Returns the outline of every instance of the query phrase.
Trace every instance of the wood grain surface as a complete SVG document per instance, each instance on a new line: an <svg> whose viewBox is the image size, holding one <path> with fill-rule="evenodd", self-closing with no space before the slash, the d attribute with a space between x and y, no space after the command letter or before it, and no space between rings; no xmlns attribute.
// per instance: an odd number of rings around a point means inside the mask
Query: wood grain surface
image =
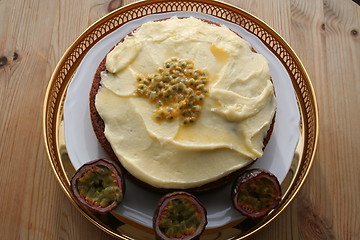
<svg viewBox="0 0 360 240"><path fill-rule="evenodd" d="M114 239L86 220L73 206L62 191L49 164L45 150L42 131L42 113L44 94L52 72L68 46L92 23L110 11L134 1L110 0L49 1L41 0L1 0L0 5L0 193L0 239L69 239L73 240L88 239ZM360 137L360 69L360 7L350 0L228 0L226 1L242 8L255 15L269 24L291 45L306 67L314 86L318 102L320 117L320 136L317 154L311 171L302 189L285 211L275 220L250 239L360 239Z"/></svg>

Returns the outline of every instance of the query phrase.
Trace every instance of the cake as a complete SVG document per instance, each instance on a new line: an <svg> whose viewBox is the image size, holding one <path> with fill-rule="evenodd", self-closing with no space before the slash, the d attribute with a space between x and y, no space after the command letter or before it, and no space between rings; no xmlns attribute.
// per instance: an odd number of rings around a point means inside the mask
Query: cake
<svg viewBox="0 0 360 240"><path fill-rule="evenodd" d="M267 60L262 55L255 52L250 44L227 27L192 17L186 18L173 17L164 20L145 23L121 40L107 55L100 64L96 72L90 94L90 110L93 127L99 142L112 159L116 160L128 174L142 184L151 188L165 191L179 189L194 191L203 191L215 188L227 182L263 155L263 151L271 135L276 111L276 100Z"/></svg>

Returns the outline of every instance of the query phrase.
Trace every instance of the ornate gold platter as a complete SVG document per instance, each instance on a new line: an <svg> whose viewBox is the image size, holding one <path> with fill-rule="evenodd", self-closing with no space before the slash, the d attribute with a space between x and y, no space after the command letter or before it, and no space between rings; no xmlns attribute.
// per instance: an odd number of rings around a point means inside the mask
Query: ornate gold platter
<svg viewBox="0 0 360 240"><path fill-rule="evenodd" d="M250 38L257 38L250 43L258 42L263 46L277 59L287 76L283 81L287 81L291 87L290 95L294 95L295 109L299 114L299 123L296 128L297 136L289 165L283 175L281 184L283 195L280 205L267 216L259 220L251 220L239 215L234 215L227 221L214 221L214 224L206 229L201 239L242 239L260 230L282 212L294 197L302 185L310 169L316 150L318 134L318 113L316 100L310 80L302 63L288 44L273 30L263 22L254 16L236 7L221 2L207 0L177 1L151 0L138 2L118 9L100 19L86 30L69 48L65 53L54 70L49 83L44 101L43 118L44 135L46 147L51 166L63 190L75 207L90 221L104 231L120 239L154 239L153 229L144 221L135 219L137 214L141 217L141 213L129 214L126 210L112 212L105 215L98 215L91 212L76 203L70 189L69 181L75 172L76 162L71 157L71 146L65 135L68 122L64 121L64 106L67 101L76 101L69 88L84 64L85 58L90 56L91 52L105 42L109 43L109 38L115 34L125 34L129 32L122 29L132 28L132 23L146 21L150 17L158 18L162 14L199 15L237 27L248 34ZM100 55L105 56L108 50L102 48ZM150 204L146 210L152 212L154 207ZM223 217L229 212L225 212ZM99 61L103 58L95 60Z"/></svg>

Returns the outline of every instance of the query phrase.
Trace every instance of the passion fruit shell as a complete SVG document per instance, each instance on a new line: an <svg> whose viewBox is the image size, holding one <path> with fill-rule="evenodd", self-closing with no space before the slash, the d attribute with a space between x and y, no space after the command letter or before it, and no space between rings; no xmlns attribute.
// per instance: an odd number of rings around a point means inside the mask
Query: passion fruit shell
<svg viewBox="0 0 360 240"><path fill-rule="evenodd" d="M232 198L234 207L244 215L253 218L260 218L266 215L273 209L278 206L281 199L281 189L280 185L276 176L269 172L265 170L259 169L252 169L246 171L236 179L232 191Z"/></svg>
<svg viewBox="0 0 360 240"><path fill-rule="evenodd" d="M174 239L189 240L198 238L204 230L207 223L207 215L206 210L195 196L186 192L174 192L166 195L161 198L153 218L153 227L158 239L165 240Z"/></svg>
<svg viewBox="0 0 360 240"><path fill-rule="evenodd" d="M71 180L71 188L77 200L82 204L94 211L104 214L116 208L123 199L125 188L123 177L120 169L116 164L105 159L98 159L85 164L79 168Z"/></svg>

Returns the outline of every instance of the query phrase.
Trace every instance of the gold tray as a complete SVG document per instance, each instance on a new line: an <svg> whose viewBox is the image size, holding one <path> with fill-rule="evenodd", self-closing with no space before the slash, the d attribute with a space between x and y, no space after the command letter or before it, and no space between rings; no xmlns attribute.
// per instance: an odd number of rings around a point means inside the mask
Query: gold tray
<svg viewBox="0 0 360 240"><path fill-rule="evenodd" d="M249 236L264 227L283 211L300 189L310 169L316 150L318 134L318 113L316 100L311 82L300 60L288 44L272 29L268 25L252 15L239 8L222 2L206 0L177 1L151 0L139 2L122 7L103 17L87 29L70 47L65 53L54 70L49 83L44 101L43 120L45 143L51 166L63 190L73 204L85 217L102 230L120 239L154 239L154 234L152 229L113 212L105 215L94 214L76 203L71 191L69 181L75 172L67 152L64 134L64 103L68 87L80 63L91 48L102 39L125 24L148 15L162 13L168 13L180 11L189 11L207 14L237 25L254 35L272 52L283 65L290 77L295 92L300 114L300 135L290 168L281 184L283 195L280 205L266 217L259 220L251 220L243 217L217 228L206 229L200 239L216 239L219 235L223 239L242 239Z"/></svg>

